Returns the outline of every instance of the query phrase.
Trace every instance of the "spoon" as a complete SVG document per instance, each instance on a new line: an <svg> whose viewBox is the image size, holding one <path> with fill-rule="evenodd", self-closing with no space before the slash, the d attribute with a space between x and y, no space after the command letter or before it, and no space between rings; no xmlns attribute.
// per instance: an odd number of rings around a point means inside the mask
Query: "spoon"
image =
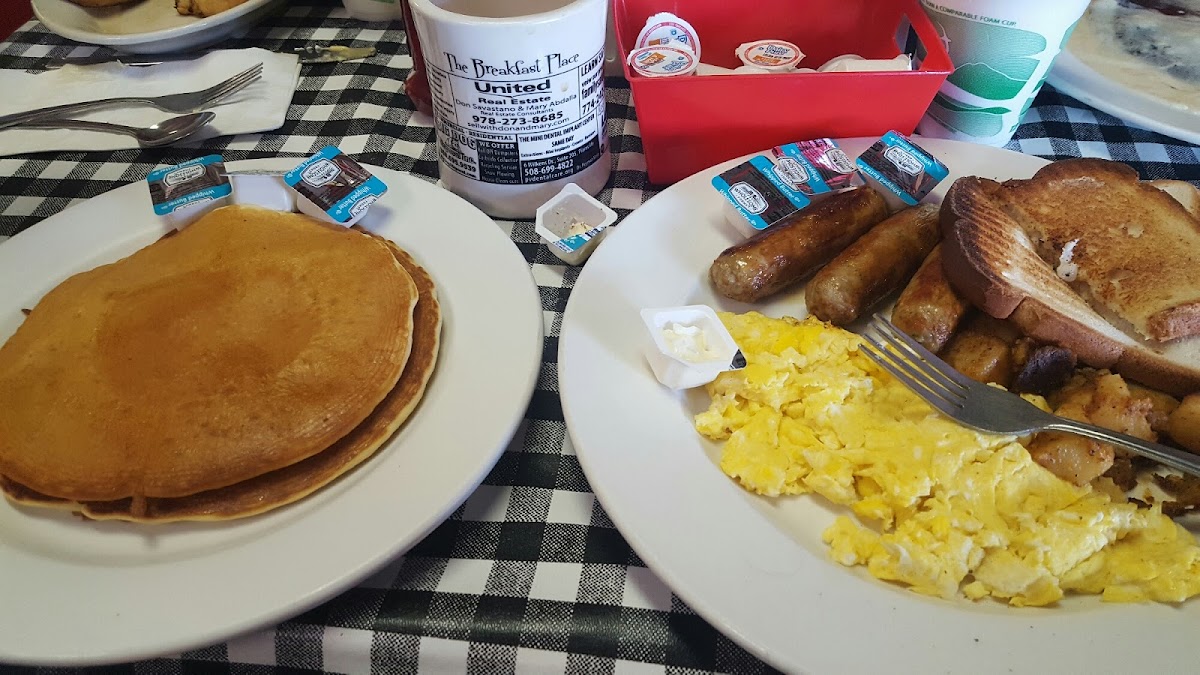
<svg viewBox="0 0 1200 675"><path fill-rule="evenodd" d="M17 126L28 128L61 129L72 129L124 134L135 137L141 147L158 147L172 144L191 135L211 122L217 116L212 112L206 111L173 117L145 128L141 128L95 121L51 118L22 122Z"/></svg>

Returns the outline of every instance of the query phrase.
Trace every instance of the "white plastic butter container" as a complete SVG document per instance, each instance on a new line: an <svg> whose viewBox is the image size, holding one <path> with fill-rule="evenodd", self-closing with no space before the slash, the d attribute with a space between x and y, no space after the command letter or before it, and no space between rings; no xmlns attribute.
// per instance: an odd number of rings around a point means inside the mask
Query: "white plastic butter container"
<svg viewBox="0 0 1200 675"><path fill-rule="evenodd" d="M818 72L870 72L907 71L912 69L912 61L910 56L906 54L901 54L891 59L866 59L856 54L847 54L832 58L819 68Z"/></svg>
<svg viewBox="0 0 1200 675"><path fill-rule="evenodd" d="M649 308L641 310L641 316L648 330L650 339L645 351L650 366L658 381L672 390L680 390L704 385L714 380L721 372L743 368L747 364L738 346L713 309L703 304L664 308Z"/></svg>
<svg viewBox="0 0 1200 675"><path fill-rule="evenodd" d="M604 204L593 197L575 183L569 183L556 195L537 209L535 217L535 230L555 256L569 264L577 265L585 261L608 233L609 226L617 220L617 214Z"/></svg>
<svg viewBox="0 0 1200 675"><path fill-rule="evenodd" d="M727 68L710 64L702 63L697 63L695 75L700 76L725 75L734 74L734 69Z"/></svg>

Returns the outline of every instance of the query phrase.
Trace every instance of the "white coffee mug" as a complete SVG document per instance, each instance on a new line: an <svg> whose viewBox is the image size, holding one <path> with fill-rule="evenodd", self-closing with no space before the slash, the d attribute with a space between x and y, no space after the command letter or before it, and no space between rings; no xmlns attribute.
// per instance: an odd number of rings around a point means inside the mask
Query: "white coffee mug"
<svg viewBox="0 0 1200 675"><path fill-rule="evenodd" d="M607 183L611 170L606 126L604 77L607 7L606 0L411 0L410 5L423 53L433 101L442 184L494 217L530 219L541 205L572 181L594 196Z"/></svg>

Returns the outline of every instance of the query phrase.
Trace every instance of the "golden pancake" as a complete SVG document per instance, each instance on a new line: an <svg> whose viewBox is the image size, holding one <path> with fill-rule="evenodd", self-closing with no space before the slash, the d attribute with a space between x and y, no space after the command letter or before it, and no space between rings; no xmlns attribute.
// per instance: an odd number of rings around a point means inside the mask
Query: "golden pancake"
<svg viewBox="0 0 1200 675"><path fill-rule="evenodd" d="M114 519L157 523L186 520L217 521L252 516L298 500L323 487L367 459L390 438L416 407L434 370L440 343L441 313L433 280L409 255L389 242L394 255L416 283L419 297L414 313L414 327L410 357L397 384L365 421L325 451L292 465L227 487L179 498L148 498L136 503L132 499L80 503L48 497L0 477L0 487L12 501L26 505L69 509L94 519Z"/></svg>
<svg viewBox="0 0 1200 675"><path fill-rule="evenodd" d="M120 261L69 278L47 294L0 351L0 475L37 493L78 502L186 496L232 485L299 462L326 449L357 427L395 386L409 356L417 287L384 243L359 231L327 226L305 216L244 206L216 209L175 236L165 238Z"/></svg>

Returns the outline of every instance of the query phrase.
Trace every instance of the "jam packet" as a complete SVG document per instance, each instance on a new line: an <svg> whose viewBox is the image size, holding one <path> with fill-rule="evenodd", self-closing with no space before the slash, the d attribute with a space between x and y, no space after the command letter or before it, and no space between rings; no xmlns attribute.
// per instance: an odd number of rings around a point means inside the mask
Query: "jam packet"
<svg viewBox="0 0 1200 675"><path fill-rule="evenodd" d="M890 131L858 157L857 164L871 183L889 202L895 208L916 205L948 175L947 167L923 149L904 136L894 131Z"/></svg>
<svg viewBox="0 0 1200 675"><path fill-rule="evenodd" d="M302 213L349 227L363 217L371 206L387 191L387 186L364 167L334 146L327 146L284 175L284 182L298 193L297 206Z"/></svg>
<svg viewBox="0 0 1200 675"><path fill-rule="evenodd" d="M787 219L811 203L806 196L777 174L774 163L767 156L757 155L750 160L725 171L712 179L712 185L727 199L726 219L734 226L749 236Z"/></svg>
<svg viewBox="0 0 1200 675"><path fill-rule="evenodd" d="M147 176L147 180L154 212L169 221L177 229L181 229L209 211L225 203L233 189L224 168L223 157L213 154L153 171Z"/></svg>
<svg viewBox="0 0 1200 675"><path fill-rule="evenodd" d="M862 186L866 183L852 159L840 148L835 140L827 138L794 142L773 148L772 152L779 174L788 180L793 188L809 196L835 193Z"/></svg>

